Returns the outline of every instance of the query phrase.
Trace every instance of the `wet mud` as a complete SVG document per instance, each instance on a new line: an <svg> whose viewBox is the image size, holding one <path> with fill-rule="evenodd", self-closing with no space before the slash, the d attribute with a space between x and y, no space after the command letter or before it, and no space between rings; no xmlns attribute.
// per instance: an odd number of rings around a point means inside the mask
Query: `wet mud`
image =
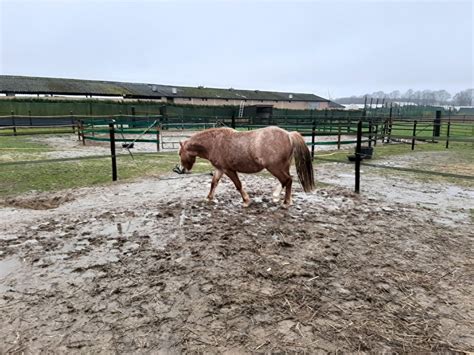
<svg viewBox="0 0 474 355"><path fill-rule="evenodd" d="M304 194L296 183L293 207L284 209L270 200L275 180L256 176L243 177L246 187L254 202L249 208L242 208L239 195L228 180L223 180L217 191L217 202L209 203L204 200L210 181L209 175L168 180L153 179L101 188L81 189L75 199L48 210L20 209L27 206L12 205L1 208L0 241L0 352L134 352L179 353L186 352L223 353L348 351L398 352L445 351L469 351L474 349L472 322L474 318L472 242L472 224L469 219L457 220L456 228L438 221L435 210L401 202L389 201L368 193L359 197L344 187L319 187L314 193Z"/></svg>

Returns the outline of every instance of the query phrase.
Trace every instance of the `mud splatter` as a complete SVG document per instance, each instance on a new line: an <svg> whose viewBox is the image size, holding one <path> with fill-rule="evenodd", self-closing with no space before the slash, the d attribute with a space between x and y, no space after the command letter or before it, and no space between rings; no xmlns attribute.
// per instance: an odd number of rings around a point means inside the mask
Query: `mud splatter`
<svg viewBox="0 0 474 355"><path fill-rule="evenodd" d="M246 187L256 203L243 210L238 193L228 181L223 181L217 192L218 201L211 204L203 200L210 177L199 177L168 181L150 180L100 189L81 190L87 196L52 210L31 211L29 220L12 214L12 220L0 222L0 231L17 237L0 239L1 258L16 258L23 261L17 270L0 280L0 352L78 351L83 352L189 352L220 353L226 351L242 352L325 351L467 351L474 348L472 332L473 302L472 224L466 223L454 228L438 223L435 212L408 204L355 195L349 190L339 187L320 188L308 196L296 188L293 207L286 211L270 200L274 181L261 177L244 177Z"/></svg>

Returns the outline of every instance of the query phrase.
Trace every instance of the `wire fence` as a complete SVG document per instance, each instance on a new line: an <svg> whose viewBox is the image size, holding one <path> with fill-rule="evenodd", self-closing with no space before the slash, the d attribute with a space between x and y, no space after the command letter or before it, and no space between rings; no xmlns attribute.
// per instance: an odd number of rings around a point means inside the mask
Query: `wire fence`
<svg viewBox="0 0 474 355"><path fill-rule="evenodd" d="M148 143L156 145L156 152L140 152L133 155L145 155L156 154L161 151L168 145L168 149L177 149L179 141L193 132L214 127L228 126L241 131L254 130L272 124L288 130L299 131L305 138L314 160L322 158L315 156L315 147L322 145L332 145L336 151L348 145L355 145L354 155L347 157L353 161L345 161L346 164L354 164L355 190L360 191L360 166L365 165L376 168L397 170L473 180L474 176L463 174L448 173L369 163L363 160L371 157L374 148L378 144L401 143L411 144L412 151L416 148L417 142L442 143L448 149L450 143L454 142L474 145L474 120L457 120L450 117L406 117L402 118L379 116L370 116L363 110L358 116L344 117L325 116L312 118L298 116L278 118L267 118L258 124L249 118L223 117L198 117L194 120L160 115L128 115L86 116L4 116L0 117L0 136L15 136L31 134L74 133L84 146L88 141L109 142L110 154L50 159L42 159L26 161L14 161L0 163L0 167L7 166L77 161L110 158L112 162L113 180L117 179L117 158L120 154L115 151L116 143L122 143L122 148L131 149L135 143ZM173 141L163 139L177 132L183 133ZM333 137L328 142L319 137ZM334 160L341 164L341 160Z"/></svg>

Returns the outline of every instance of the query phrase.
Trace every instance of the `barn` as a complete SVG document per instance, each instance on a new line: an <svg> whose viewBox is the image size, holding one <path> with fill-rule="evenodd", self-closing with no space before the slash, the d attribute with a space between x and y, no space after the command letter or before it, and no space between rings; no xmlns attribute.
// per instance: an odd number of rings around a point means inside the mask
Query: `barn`
<svg viewBox="0 0 474 355"><path fill-rule="evenodd" d="M22 76L0 75L0 95L9 97L22 96L33 96L59 98L63 97L72 98L98 98L126 100L154 100L168 103L198 105L215 106L231 105L236 106L263 106L284 109L330 109L339 108L341 106L329 100L313 94L289 92L281 92L257 90L245 90L230 88L211 88L202 86L194 87L177 86L146 83L137 83L106 81Z"/></svg>

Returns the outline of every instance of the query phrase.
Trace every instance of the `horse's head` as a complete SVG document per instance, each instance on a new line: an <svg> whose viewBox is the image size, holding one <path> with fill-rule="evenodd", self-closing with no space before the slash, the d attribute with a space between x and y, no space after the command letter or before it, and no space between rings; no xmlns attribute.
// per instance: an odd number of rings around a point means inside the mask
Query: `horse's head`
<svg viewBox="0 0 474 355"><path fill-rule="evenodd" d="M184 169L186 173L191 171L194 164L195 163L198 152L192 150L188 141L187 140L183 142L180 142L180 146L179 153L181 164Z"/></svg>

